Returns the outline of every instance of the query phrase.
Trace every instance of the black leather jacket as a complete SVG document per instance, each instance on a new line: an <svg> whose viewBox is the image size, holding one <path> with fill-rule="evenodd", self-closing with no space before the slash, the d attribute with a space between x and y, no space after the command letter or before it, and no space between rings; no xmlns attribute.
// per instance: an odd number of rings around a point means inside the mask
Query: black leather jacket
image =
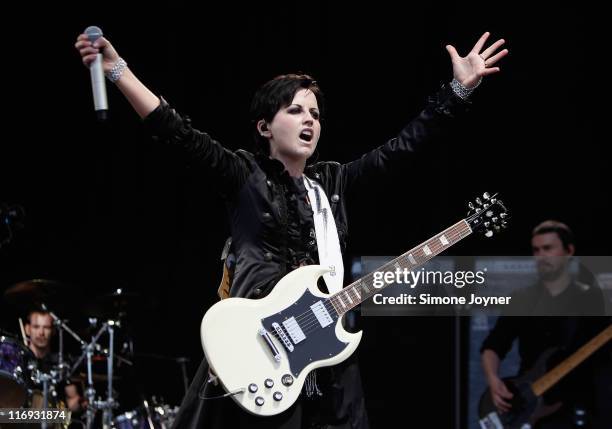
<svg viewBox="0 0 612 429"><path fill-rule="evenodd" d="M308 255L316 263L316 247L305 248L298 242L290 240L287 183L287 175L279 161L262 158L244 150L230 151L206 134L191 127L190 119L182 117L162 99L161 105L145 119L145 124L154 137L182 147L216 180L216 187L226 201L230 218L232 245L236 263L231 292L231 296L258 298L266 295L281 278L295 267L295 262L290 256L299 253ZM336 222L342 249L345 248L348 229L346 206L346 196L363 183L386 173L395 168L401 168L417 149L446 128L451 119L468 107L469 103L458 97L448 85L443 85L437 94L429 98L426 108L402 129L396 137L354 161L344 164L333 162L319 162L306 167L305 175L321 184L329 199ZM312 231L312 212L305 215L303 211L301 217L309 217L302 222Z"/></svg>

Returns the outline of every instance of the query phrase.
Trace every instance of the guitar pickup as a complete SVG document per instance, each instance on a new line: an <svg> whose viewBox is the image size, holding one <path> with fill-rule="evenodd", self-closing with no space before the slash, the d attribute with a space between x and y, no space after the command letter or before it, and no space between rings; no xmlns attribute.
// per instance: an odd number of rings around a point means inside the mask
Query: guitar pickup
<svg viewBox="0 0 612 429"><path fill-rule="evenodd" d="M302 341L306 339L306 336L300 326L295 317L292 317L282 322L282 323L293 343L293 344L297 344Z"/></svg>
<svg viewBox="0 0 612 429"><path fill-rule="evenodd" d="M322 328L324 328L332 324L333 320L331 316L325 307L322 301L318 301L310 307Z"/></svg>

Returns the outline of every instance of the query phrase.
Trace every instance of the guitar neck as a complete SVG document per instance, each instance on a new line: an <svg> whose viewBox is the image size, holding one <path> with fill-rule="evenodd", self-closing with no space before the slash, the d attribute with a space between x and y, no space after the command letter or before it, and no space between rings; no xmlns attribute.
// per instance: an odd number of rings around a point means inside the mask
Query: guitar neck
<svg viewBox="0 0 612 429"><path fill-rule="evenodd" d="M584 345L569 357L559 364L554 368L534 382L531 386L533 391L536 396L541 396L561 379L596 351L609 341L612 337L612 324Z"/></svg>
<svg viewBox="0 0 612 429"><path fill-rule="evenodd" d="M376 271L383 273L382 278L385 279L384 274L391 273L395 274L397 270L404 272L404 269L410 271L418 268L437 255L458 242L472 233L472 229L466 220L461 220L452 226L382 266ZM383 289L389 285L385 281L382 287L374 287L374 275L371 273L349 285L339 292L329 297L329 300L338 314L340 316L381 291Z"/></svg>

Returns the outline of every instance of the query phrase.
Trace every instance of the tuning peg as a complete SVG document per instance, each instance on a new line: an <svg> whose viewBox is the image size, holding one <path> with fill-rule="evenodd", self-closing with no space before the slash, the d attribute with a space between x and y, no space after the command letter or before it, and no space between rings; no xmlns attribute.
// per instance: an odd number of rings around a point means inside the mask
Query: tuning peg
<svg viewBox="0 0 612 429"><path fill-rule="evenodd" d="M484 223L484 226L488 228L490 225L490 221L489 223L488 221Z"/></svg>
<svg viewBox="0 0 612 429"><path fill-rule="evenodd" d="M468 206L470 210L474 210L474 204L470 201L468 204Z"/></svg>
<svg viewBox="0 0 612 429"><path fill-rule="evenodd" d="M503 220L504 219L508 216L506 213L501 213L500 216Z"/></svg>
<svg viewBox="0 0 612 429"><path fill-rule="evenodd" d="M492 203L490 204L494 204L498 201L497 200L496 198L491 198L490 202Z"/></svg>
<svg viewBox="0 0 612 429"><path fill-rule="evenodd" d="M494 228L496 232L499 232L501 229L499 225L494 225Z"/></svg>
<svg viewBox="0 0 612 429"><path fill-rule="evenodd" d="M493 231L489 230L488 229L484 235L488 238L491 238L493 235Z"/></svg>
<svg viewBox="0 0 612 429"><path fill-rule="evenodd" d="M497 217L493 217L492 219L491 217L491 221L494 223L497 223L499 219Z"/></svg>
<svg viewBox="0 0 612 429"><path fill-rule="evenodd" d="M483 206L485 209L489 207L491 205L487 203L486 202Z"/></svg>
<svg viewBox="0 0 612 429"><path fill-rule="evenodd" d="M489 200L490 198L490 194L488 192L484 192L483 194L483 198L486 200Z"/></svg>
<svg viewBox="0 0 612 429"><path fill-rule="evenodd" d="M482 202L480 198L478 196L475 200L475 201L478 205L482 205Z"/></svg>

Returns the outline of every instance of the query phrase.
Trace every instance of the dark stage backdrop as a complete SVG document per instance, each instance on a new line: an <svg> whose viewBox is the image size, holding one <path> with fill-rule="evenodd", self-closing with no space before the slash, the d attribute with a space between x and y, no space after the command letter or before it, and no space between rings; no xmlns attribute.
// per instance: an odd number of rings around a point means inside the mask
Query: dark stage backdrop
<svg viewBox="0 0 612 429"><path fill-rule="evenodd" d="M609 87L610 73L600 65L606 55L597 31L599 13L584 1L546 7L485 2L335 3L213 3L175 1L37 6L21 3L5 19L13 24L2 27L3 138L0 147L0 201L25 207L25 227L0 253L0 290L29 278L48 278L71 284L80 298L69 316L75 325L85 324L88 299L120 287L143 295L127 329L134 340L136 364L129 377L132 390L178 404L183 389L177 364L146 355L190 357L189 374L193 374L202 355L198 331L202 314L215 300L220 271L219 255L228 231L223 204L197 167L189 166L180 152L151 141L127 104L109 84L111 119L104 127L94 121L89 76L73 47L77 35L88 25L99 25L137 75L156 92L229 148L250 148L249 101L258 86L277 74L302 70L315 76L326 93L328 106L318 157L346 162L389 139L423 107L427 96L453 75L445 44L452 43L464 55L485 30L505 39L511 54L500 63L502 73L486 79L473 98L472 112L447 137L415 158L413 164L391 178L386 188L367 189L350 204L349 255L397 255L464 216L466 201L485 191L501 193L512 212L511 230L495 239L471 238L457 247L456 254L513 255L529 253L530 229L546 218L562 219L575 230L580 254L608 254L612 236L607 224L610 198L604 89ZM387 421L429 421L432 428L453 426L454 372L451 353L455 330L452 319L364 319L365 343L360 355L373 427L383 427ZM1 313L3 328L17 333L17 323L6 308Z"/></svg>

